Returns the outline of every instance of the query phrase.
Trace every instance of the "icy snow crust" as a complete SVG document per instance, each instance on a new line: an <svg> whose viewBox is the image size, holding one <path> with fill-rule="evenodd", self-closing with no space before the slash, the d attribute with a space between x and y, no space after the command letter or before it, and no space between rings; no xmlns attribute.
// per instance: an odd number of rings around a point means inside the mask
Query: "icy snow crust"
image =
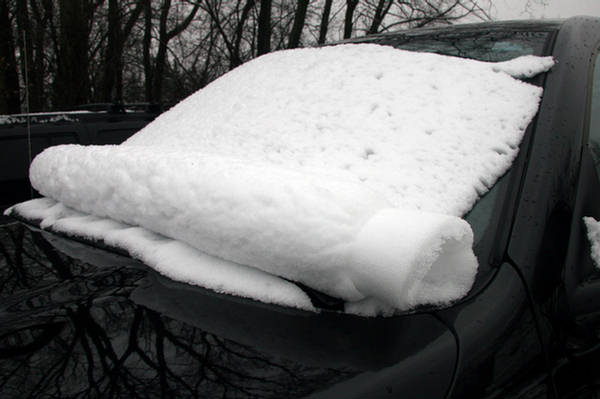
<svg viewBox="0 0 600 399"><path fill-rule="evenodd" d="M120 146L60 146L47 149L34 160L29 174L36 190L78 211L140 227L183 242L201 253L200 266L134 251L149 264L175 278L206 286L210 276L226 264L255 268L302 283L348 301L347 311L364 314L389 313L423 304L447 304L469 291L477 269L470 226L460 218L511 164L526 127L536 112L542 90L510 77L530 75L548 70L553 60L533 57L492 64L431 54L413 53L376 45L363 44L277 52L245 64L178 104ZM262 295L261 300L307 308L304 297L283 301ZM222 292L238 293L225 277ZM190 280L190 267L206 270ZM49 211L41 203L37 212Z"/></svg>

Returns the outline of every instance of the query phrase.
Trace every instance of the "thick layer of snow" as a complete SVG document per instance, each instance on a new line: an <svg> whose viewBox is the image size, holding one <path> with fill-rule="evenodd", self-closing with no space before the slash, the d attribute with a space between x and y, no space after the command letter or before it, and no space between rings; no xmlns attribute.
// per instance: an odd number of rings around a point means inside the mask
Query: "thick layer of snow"
<svg viewBox="0 0 600 399"><path fill-rule="evenodd" d="M217 257L291 279L351 302L348 310L365 314L394 309L406 309L425 303L449 303L468 292L478 267L471 248L472 234L469 225L460 218L509 166L516 155L522 135L537 110L541 89L516 80L502 70L521 76L548 70L553 61L541 58L528 58L498 65L431 54L413 53L375 45L346 45L333 47L288 51L271 54L243 65L177 105L120 146L83 147L71 145L49 148L35 159L29 172L33 185L39 192L79 211L141 227L181 241L211 255L202 261L208 264ZM189 265L162 259L171 276L186 275ZM195 283L205 285L202 276Z"/></svg>
<svg viewBox="0 0 600 399"><path fill-rule="evenodd" d="M585 224L587 231L587 236L589 240L591 248L590 254L593 261L596 267L600 268L600 222L591 217L584 217L583 220Z"/></svg>
<svg viewBox="0 0 600 399"><path fill-rule="evenodd" d="M394 206L457 215L463 215L473 204L509 166L516 155L523 132L537 110L541 89L524 83L496 70L506 69L516 75L537 73L551 68L552 58L527 57L496 64L426 53L415 53L376 45L360 44L272 53L243 65L186 99L125 142L124 146L150 146L180 150L195 150L228 157L263 161L293 169L314 169L335 177L354 180L380 193Z"/></svg>

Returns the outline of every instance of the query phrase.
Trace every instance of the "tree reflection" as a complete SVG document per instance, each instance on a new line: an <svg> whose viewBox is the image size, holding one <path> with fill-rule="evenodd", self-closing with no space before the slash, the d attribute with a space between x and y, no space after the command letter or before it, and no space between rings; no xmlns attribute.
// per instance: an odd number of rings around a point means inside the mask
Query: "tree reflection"
<svg viewBox="0 0 600 399"><path fill-rule="evenodd" d="M176 397L260 398L301 397L324 385L348 376L336 370L306 366L259 352L254 349L214 335L136 304L128 299L131 292L144 283L145 271L126 267L99 268L70 258L59 252L37 232L31 232L19 224L0 228L0 284L2 288L0 311L0 397L5 398L89 398L143 398Z"/></svg>

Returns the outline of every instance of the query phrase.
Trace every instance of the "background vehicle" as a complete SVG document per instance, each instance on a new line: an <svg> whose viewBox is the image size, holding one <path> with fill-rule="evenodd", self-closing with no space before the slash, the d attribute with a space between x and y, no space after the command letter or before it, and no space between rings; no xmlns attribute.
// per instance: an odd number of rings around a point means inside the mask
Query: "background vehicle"
<svg viewBox="0 0 600 399"><path fill-rule="evenodd" d="M251 397L382 398L593 397L598 394L600 346L600 272L592 264L582 216L600 217L600 184L596 148L600 139L599 108L600 100L600 20L575 17L564 22L500 23L418 30L357 40L499 62L522 54L553 55L558 62L550 72L530 80L546 89L538 115L529 128L512 167L466 216L476 235L475 251L480 267L475 285L467 297L447 308L423 308L390 318L363 318L325 310L317 314L279 307L219 294L169 280L112 248L103 248L36 229L36 221L26 221L31 225L11 224L1 228L2 304L0 308L0 392L3 397L73 396L126 397ZM311 292L314 303L323 308L337 308L336 300Z"/></svg>
<svg viewBox="0 0 600 399"><path fill-rule="evenodd" d="M0 209L4 210L7 206L31 198L31 190L28 179L29 161L44 149L54 145L71 143L76 144L119 144L153 120L160 112L160 107L149 104L91 104L72 110L34 114L0 115Z"/></svg>

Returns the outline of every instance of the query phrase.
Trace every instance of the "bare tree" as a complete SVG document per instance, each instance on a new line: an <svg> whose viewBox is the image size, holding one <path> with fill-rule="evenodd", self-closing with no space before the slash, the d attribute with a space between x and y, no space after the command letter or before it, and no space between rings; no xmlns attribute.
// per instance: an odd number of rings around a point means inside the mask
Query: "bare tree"
<svg viewBox="0 0 600 399"><path fill-rule="evenodd" d="M258 18L257 48L257 55L259 56L267 53L271 51L271 9L272 5L271 0L260 0L260 10Z"/></svg>
<svg viewBox="0 0 600 399"><path fill-rule="evenodd" d="M300 45L300 40L303 27L304 27L309 0L299 0L297 3L297 7L291 32L290 33L288 44L287 48L296 48Z"/></svg>
<svg viewBox="0 0 600 399"><path fill-rule="evenodd" d="M59 24L58 51L56 55L57 69L54 80L53 95L53 103L58 106L71 106L88 102L90 98L90 76L88 72L90 57L88 52L90 47L89 36L91 32L93 17L96 9L104 0L82 0L78 1L64 0L59 0Z"/></svg>
<svg viewBox="0 0 600 399"><path fill-rule="evenodd" d="M17 41L18 44L20 57L22 61L20 65L22 81L26 84L28 84L31 75L30 70L33 57L32 32L31 22L28 7L27 0L16 0L16 16L18 32ZM26 87L26 94L29 88L30 87ZM31 99L26 98L26 102ZM30 112L29 108L26 112Z"/></svg>
<svg viewBox="0 0 600 399"><path fill-rule="evenodd" d="M52 17L54 7L51 1L43 0L41 5L38 0L18 0L15 7L16 11L17 29L18 33L17 40L20 59L20 63L21 81L27 85L26 90L27 95L28 111L40 111L44 107L46 100L44 79L46 59L49 52L46 48L46 37L49 21Z"/></svg>
<svg viewBox="0 0 600 399"><path fill-rule="evenodd" d="M8 0L0 0L0 113L16 113L20 112L20 93L16 59L12 28L12 24L10 20L9 11Z"/></svg>
<svg viewBox="0 0 600 399"><path fill-rule="evenodd" d="M329 21L331 10L333 0L325 0L321 17L319 28L319 34L317 44L323 44L326 42L328 29L329 25Z"/></svg>
<svg viewBox="0 0 600 399"><path fill-rule="evenodd" d="M144 23L143 46L143 66L145 81L145 100L152 103L153 97L153 81L154 71L152 63L151 51L152 31L152 9L151 0L143 0L144 4Z"/></svg>
<svg viewBox="0 0 600 399"><path fill-rule="evenodd" d="M353 19L355 10L360 0L346 0L346 10L344 20L344 33L343 38L346 39L352 37L353 27Z"/></svg>
<svg viewBox="0 0 600 399"><path fill-rule="evenodd" d="M146 75L147 88L146 93L148 102L160 102L162 98L162 88L164 76L165 65L167 58L167 54L168 44L170 40L185 30L196 14L199 8L199 4L195 3L185 18L171 29L168 28L168 19L171 7L171 0L162 0L160 8L158 35L158 44L157 53L152 63L149 59L146 60L149 74ZM145 54L149 55L150 48L149 37L151 33L151 25L148 24L148 18L151 17L151 9L147 7L145 17ZM151 2L147 1L147 4Z"/></svg>
<svg viewBox="0 0 600 399"><path fill-rule="evenodd" d="M237 19L234 38L233 42L233 46L230 59L230 68L232 69L242 63L242 59L240 55L240 48L244 30L245 25L249 17L251 12L255 6L255 0L246 0L241 15L241 17Z"/></svg>
<svg viewBox="0 0 600 399"><path fill-rule="evenodd" d="M440 0L436 1L426 0L397 0L389 11L387 22L384 20L381 26L381 30L385 31L393 29L406 28L416 28L430 25L451 24L467 16L474 16L482 20L487 20L491 19L487 11L477 1L471 0Z"/></svg>
<svg viewBox="0 0 600 399"><path fill-rule="evenodd" d="M223 4L219 1L206 0L203 4L203 8L209 15L211 19L212 25L222 39L229 54L229 68L232 69L239 65L244 61L241 55L241 44L245 28L251 12L254 8L256 3L255 0L245 0L243 7L240 7L243 0L238 0L233 10L227 13L229 15L223 15L223 10L219 6ZM210 45L214 45L213 41Z"/></svg>
<svg viewBox="0 0 600 399"><path fill-rule="evenodd" d="M36 111L91 102L125 101L176 102L183 96L205 85L227 71L257 56L279 49L313 45L354 36L422 26L453 23L468 15L488 20L490 0L324 0L318 2L275 0L182 0L175 2L168 0L2 0L2 35L1 65L3 102L8 101L9 94L13 93L11 110L16 110L15 104L24 100L23 90L19 86L27 81L31 110ZM16 70L19 75L17 79L8 76Z"/></svg>
<svg viewBox="0 0 600 399"><path fill-rule="evenodd" d="M124 25L122 24L123 14L123 6L119 0L108 0L108 30L107 34L108 38L105 51L101 88L101 100L105 102L110 102L114 100L123 101L123 47L125 43L136 23L144 7L144 2L138 1L131 12Z"/></svg>
<svg viewBox="0 0 600 399"><path fill-rule="evenodd" d="M32 47L33 59L28 63L29 69L29 87L30 111L38 112L44 110L47 106L47 75L50 56L53 54L52 50L52 46L48 46L50 37L55 8L51 0L30 0L29 4L31 9L30 26L32 23Z"/></svg>
<svg viewBox="0 0 600 399"><path fill-rule="evenodd" d="M393 3L393 0L378 0L372 20L370 27L367 33L372 34L378 33L379 28L391 7Z"/></svg>

